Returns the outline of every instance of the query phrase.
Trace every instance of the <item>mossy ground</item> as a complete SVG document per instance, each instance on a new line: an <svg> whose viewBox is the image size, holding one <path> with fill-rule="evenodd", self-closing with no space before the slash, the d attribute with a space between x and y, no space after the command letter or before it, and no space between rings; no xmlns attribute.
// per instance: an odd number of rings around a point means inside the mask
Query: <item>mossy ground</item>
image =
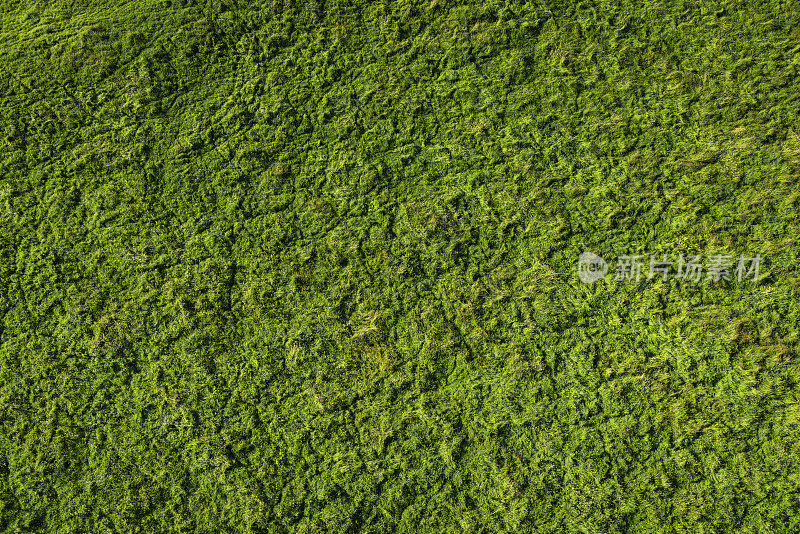
<svg viewBox="0 0 800 534"><path fill-rule="evenodd" d="M800 8L788 2L426 2L52 1L1 1L0 6L0 110L4 137L0 149L0 437L0 529L11 532L797 532L799 528L798 281L800 174ZM579 282L575 262L585 249L609 258L622 254L761 254L764 260L757 282Z"/></svg>

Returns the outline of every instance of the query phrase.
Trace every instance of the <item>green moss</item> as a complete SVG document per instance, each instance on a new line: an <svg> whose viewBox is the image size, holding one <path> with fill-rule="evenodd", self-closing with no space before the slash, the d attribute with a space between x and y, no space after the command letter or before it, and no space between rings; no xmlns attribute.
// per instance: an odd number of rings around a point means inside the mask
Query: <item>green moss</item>
<svg viewBox="0 0 800 534"><path fill-rule="evenodd" d="M652 4L393 2L56 2L2 6L0 181L0 528L16 532L596 532L795 531L797 499L797 181L799 174L797 9L748 3ZM586 249L609 259L622 254L756 254L765 258L757 282L605 281L587 286L576 277L577 257Z"/></svg>

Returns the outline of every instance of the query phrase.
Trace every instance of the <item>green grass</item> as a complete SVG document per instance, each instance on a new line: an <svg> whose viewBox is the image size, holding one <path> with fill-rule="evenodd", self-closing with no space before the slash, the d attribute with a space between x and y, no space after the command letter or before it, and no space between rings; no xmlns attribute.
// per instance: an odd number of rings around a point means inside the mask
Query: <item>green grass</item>
<svg viewBox="0 0 800 534"><path fill-rule="evenodd" d="M0 530L8 532L583 532L797 532L800 497L798 373L798 234L800 230L800 10L790 3L722 2L391 2L273 1L13 2L0 3L0 452ZM738 282L578 281L577 257L587 249L609 260L624 254L762 254L759 280Z"/></svg>

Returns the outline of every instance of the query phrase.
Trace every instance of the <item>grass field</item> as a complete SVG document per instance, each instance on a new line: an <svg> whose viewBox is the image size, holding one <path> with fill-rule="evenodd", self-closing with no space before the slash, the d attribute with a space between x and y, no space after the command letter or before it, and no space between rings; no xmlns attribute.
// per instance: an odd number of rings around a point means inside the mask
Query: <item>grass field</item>
<svg viewBox="0 0 800 534"><path fill-rule="evenodd" d="M798 355L800 218L800 6L790 2L386 1L0 0L0 532L130 533L439 533L795 533L800 531L800 359ZM650 256L671 258L674 276L680 255L761 257L758 275L683 277L649 277ZM604 278L587 284L579 276L579 256L589 250L611 264ZM623 255L642 255L642 278L617 276L614 261Z"/></svg>

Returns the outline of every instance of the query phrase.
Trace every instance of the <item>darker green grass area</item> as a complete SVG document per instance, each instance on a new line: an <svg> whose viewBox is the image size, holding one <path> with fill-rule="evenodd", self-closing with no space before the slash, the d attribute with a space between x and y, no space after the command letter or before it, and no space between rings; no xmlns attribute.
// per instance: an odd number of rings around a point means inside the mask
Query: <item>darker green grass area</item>
<svg viewBox="0 0 800 534"><path fill-rule="evenodd" d="M800 9L787 2L510 2L152 1L0 1L0 525L3 532L374 532L687 532L796 532L800 527L798 276L800 189ZM762 255L757 281L617 280L612 269L601 282L581 283L576 264L585 250L610 260L626 254L652 255Z"/></svg>

